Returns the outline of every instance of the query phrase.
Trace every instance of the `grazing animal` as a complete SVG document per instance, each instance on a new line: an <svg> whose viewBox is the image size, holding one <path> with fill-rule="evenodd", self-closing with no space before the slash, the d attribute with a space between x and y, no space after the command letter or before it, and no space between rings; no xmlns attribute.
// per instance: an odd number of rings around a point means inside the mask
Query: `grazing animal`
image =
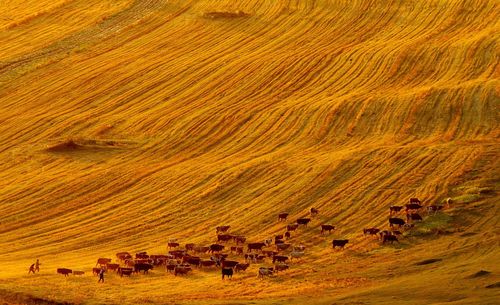
<svg viewBox="0 0 500 305"><path fill-rule="evenodd" d="M394 225L398 225L398 227L400 227L404 225L405 225L405 221L403 219L399 218L389 218L389 222L391 229Z"/></svg>
<svg viewBox="0 0 500 305"><path fill-rule="evenodd" d="M185 245L186 252L187 251L194 251L194 249L196 245L193 243L189 243Z"/></svg>
<svg viewBox="0 0 500 305"><path fill-rule="evenodd" d="M224 246L223 245L215 244L211 244L209 248L209 252L213 253L216 252L221 252L224 248Z"/></svg>
<svg viewBox="0 0 500 305"><path fill-rule="evenodd" d="M143 271L144 274L148 273L149 270L153 269L153 266L151 264L147 263L136 263L134 266L134 272L136 273L140 273L138 272Z"/></svg>
<svg viewBox="0 0 500 305"><path fill-rule="evenodd" d="M119 265L120 264L108 263L106 266L106 270L111 271L116 271L118 269Z"/></svg>
<svg viewBox="0 0 500 305"><path fill-rule="evenodd" d="M409 201L410 204L415 203L419 204L422 202L417 198L410 198Z"/></svg>
<svg viewBox="0 0 500 305"><path fill-rule="evenodd" d="M402 210L403 206L390 206L390 216L391 214L391 217L394 212L395 214L400 212Z"/></svg>
<svg viewBox="0 0 500 305"><path fill-rule="evenodd" d="M168 252L170 253L168 254L172 255L175 258L181 259L182 257L186 255L186 250L172 250Z"/></svg>
<svg viewBox="0 0 500 305"><path fill-rule="evenodd" d="M235 266L234 271L236 272L243 271L247 271L245 270L249 267L249 263L239 263Z"/></svg>
<svg viewBox="0 0 500 305"><path fill-rule="evenodd" d="M176 248L180 246L180 244L176 242L168 242L168 247L169 249L174 248Z"/></svg>
<svg viewBox="0 0 500 305"><path fill-rule="evenodd" d="M212 260L200 260L199 266L202 267L211 267L216 266L216 262Z"/></svg>
<svg viewBox="0 0 500 305"><path fill-rule="evenodd" d="M392 232L387 230L383 230L385 231L381 231L379 234L381 239L383 239L384 236L388 235L392 235Z"/></svg>
<svg viewBox="0 0 500 305"><path fill-rule="evenodd" d="M262 249L266 244L262 242L257 242L259 243L248 243L248 251L251 252L254 250L261 251L262 251Z"/></svg>
<svg viewBox="0 0 500 305"><path fill-rule="evenodd" d="M264 242L266 245L267 246L271 245L273 240L271 239L273 238L268 238L270 239L265 239Z"/></svg>
<svg viewBox="0 0 500 305"><path fill-rule="evenodd" d="M376 228L367 228L363 229L364 236L365 235L376 235L379 231L380 233L380 229Z"/></svg>
<svg viewBox="0 0 500 305"><path fill-rule="evenodd" d="M315 216L319 214L319 211L315 208L311 208L310 211L311 216Z"/></svg>
<svg viewBox="0 0 500 305"><path fill-rule="evenodd" d="M246 240L247 239L243 236L234 236L233 238L234 240L237 245L240 244L244 244Z"/></svg>
<svg viewBox="0 0 500 305"><path fill-rule="evenodd" d="M132 272L133 274L134 269L132 268L123 267L119 267L117 273L121 276L119 277L127 276L131 276Z"/></svg>
<svg viewBox="0 0 500 305"><path fill-rule="evenodd" d="M287 218L289 214L287 213L280 213L278 216L278 221L286 221Z"/></svg>
<svg viewBox="0 0 500 305"><path fill-rule="evenodd" d="M292 251L290 254L290 260L294 259L298 259L303 257L305 254L305 252L301 251Z"/></svg>
<svg viewBox="0 0 500 305"><path fill-rule="evenodd" d="M411 213L413 214L407 214L407 222L414 221L422 221L422 217L419 214L415 213Z"/></svg>
<svg viewBox="0 0 500 305"><path fill-rule="evenodd" d="M423 207L422 205L415 203L409 203L411 204L406 204L405 206L407 214L410 210L417 210L417 211Z"/></svg>
<svg viewBox="0 0 500 305"><path fill-rule="evenodd" d="M280 271L284 271L290 268L289 267L287 264L275 264L275 265L274 269L277 274Z"/></svg>
<svg viewBox="0 0 500 305"><path fill-rule="evenodd" d="M426 210L427 210L427 214L432 213L430 212L434 212L434 214L438 213L436 212L443 209L443 206L431 205L432 206L428 206Z"/></svg>
<svg viewBox="0 0 500 305"><path fill-rule="evenodd" d="M222 268L222 272L221 270L222 276L223 281L224 279L224 277L227 276L229 278L231 278L233 274L233 269L231 268Z"/></svg>
<svg viewBox="0 0 500 305"><path fill-rule="evenodd" d="M449 208L450 206L453 202L452 198L447 198L445 202L446 207Z"/></svg>
<svg viewBox="0 0 500 305"><path fill-rule="evenodd" d="M217 237L218 242L225 242L229 241L233 239L233 236L228 234L219 234Z"/></svg>
<svg viewBox="0 0 500 305"><path fill-rule="evenodd" d="M393 235L384 235L382 241L382 243L385 243L390 241L391 243L391 245L394 241L399 242L397 238L397 236Z"/></svg>
<svg viewBox="0 0 500 305"><path fill-rule="evenodd" d="M188 263L190 265L198 266L200 264L201 258L199 257L190 256L188 258L187 256L183 257L183 263Z"/></svg>
<svg viewBox="0 0 500 305"><path fill-rule="evenodd" d="M275 241L278 240L282 240L284 238L283 234L277 234L279 235L275 235Z"/></svg>
<svg viewBox="0 0 500 305"><path fill-rule="evenodd" d="M230 228L230 226L226 225L228 226L220 226L216 227L216 233L227 232Z"/></svg>
<svg viewBox="0 0 500 305"><path fill-rule="evenodd" d="M98 258L96 265L96 266L100 266L102 267L106 266L106 264L110 263L112 260L109 258Z"/></svg>
<svg viewBox="0 0 500 305"><path fill-rule="evenodd" d="M85 272L83 271L73 271L73 275L78 276L84 275Z"/></svg>
<svg viewBox="0 0 500 305"><path fill-rule="evenodd" d="M307 226L307 224L312 220L309 218L299 218L298 220L297 218L297 223L298 225L302 225Z"/></svg>
<svg viewBox="0 0 500 305"><path fill-rule="evenodd" d="M273 258L272 263L274 264L276 261L284 263L285 261L289 259L288 256L274 255Z"/></svg>
<svg viewBox="0 0 500 305"><path fill-rule="evenodd" d="M283 241L285 240L278 239L276 240L275 241L275 245L282 244L286 243Z"/></svg>
<svg viewBox="0 0 500 305"><path fill-rule="evenodd" d="M174 274L175 276L180 275L187 275L189 271L193 270L189 267L185 266L176 266L174 270Z"/></svg>
<svg viewBox="0 0 500 305"><path fill-rule="evenodd" d="M280 251L288 249L291 245L292 244L287 244L283 243L281 244L277 244L276 247L278 251Z"/></svg>
<svg viewBox="0 0 500 305"><path fill-rule="evenodd" d="M274 269L272 268L260 267L258 273L258 277L263 278L265 276L272 276L274 271Z"/></svg>
<svg viewBox="0 0 500 305"><path fill-rule="evenodd" d="M286 239L289 239L291 236L290 232L288 230L287 233L286 231L284 235Z"/></svg>
<svg viewBox="0 0 500 305"><path fill-rule="evenodd" d="M335 226L326 224L322 224L321 227L321 234L323 234L325 232L331 233L331 231L335 229Z"/></svg>
<svg viewBox="0 0 500 305"><path fill-rule="evenodd" d="M195 246L193 249L194 252L199 253L205 253L209 251L211 249L207 246Z"/></svg>
<svg viewBox="0 0 500 305"><path fill-rule="evenodd" d="M67 275L73 272L71 269L63 268L58 268L57 271L58 274L61 274L65 276L65 277L69 276Z"/></svg>
<svg viewBox="0 0 500 305"><path fill-rule="evenodd" d="M234 261L226 260L222 260L221 265L222 268L233 268L240 262Z"/></svg>
<svg viewBox="0 0 500 305"><path fill-rule="evenodd" d="M177 266L177 263L167 263L166 268L167 272L172 272L174 271L176 266ZM215 266L215 262L213 262L214 264Z"/></svg>
<svg viewBox="0 0 500 305"><path fill-rule="evenodd" d="M344 249L345 245L350 241L347 240L334 240L333 239L332 244L334 250L337 246L338 247L342 249Z"/></svg>
<svg viewBox="0 0 500 305"><path fill-rule="evenodd" d="M117 259L121 261L125 261L127 259L132 259L132 255L131 257L130 253L126 252L118 252L120 253L116 253L116 255Z"/></svg>
<svg viewBox="0 0 500 305"><path fill-rule="evenodd" d="M101 269L102 268L98 268L94 267L96 268L92 268L92 272L94 275L98 275Z"/></svg>
<svg viewBox="0 0 500 305"><path fill-rule="evenodd" d="M287 225L287 232L294 231L298 228L298 224L291 224Z"/></svg>

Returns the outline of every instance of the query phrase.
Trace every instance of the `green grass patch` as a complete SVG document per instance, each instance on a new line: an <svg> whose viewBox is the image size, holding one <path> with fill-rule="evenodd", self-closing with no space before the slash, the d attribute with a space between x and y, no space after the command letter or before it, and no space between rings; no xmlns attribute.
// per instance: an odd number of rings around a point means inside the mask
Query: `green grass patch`
<svg viewBox="0 0 500 305"><path fill-rule="evenodd" d="M465 204L474 202L479 200L480 199L480 195L477 193L473 193L475 194L466 194L456 197L453 198L453 202L461 204Z"/></svg>
<svg viewBox="0 0 500 305"><path fill-rule="evenodd" d="M445 213L438 213L425 218L424 222L417 224L414 230L410 231L409 236L419 236L434 235L444 233L449 233L450 231L451 224L453 217Z"/></svg>

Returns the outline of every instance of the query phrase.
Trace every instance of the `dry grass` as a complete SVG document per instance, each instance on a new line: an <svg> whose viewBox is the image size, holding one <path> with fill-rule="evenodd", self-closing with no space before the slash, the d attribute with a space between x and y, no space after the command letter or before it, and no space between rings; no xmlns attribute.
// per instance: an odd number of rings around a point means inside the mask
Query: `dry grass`
<svg viewBox="0 0 500 305"><path fill-rule="evenodd" d="M29 303L32 298L79 304L283 304L374 304L392 302L400 304L495 304L499 298L498 239L499 136L498 3L493 0L371 1L208 1L154 0L26 1L0 2L0 196L0 293L7 303ZM321 212L307 228L301 228L290 242L308 246L303 261L291 263L291 270L269 279L256 279L257 265L225 282L216 271L196 271L188 277L175 277L157 269L149 275L121 278L111 275L104 286L89 274L98 257L113 257L118 251L165 253L167 239L206 244L214 242L216 225L226 224L253 242L284 232L285 223L277 223L277 213L289 211L291 221L307 215L312 206ZM405 204L410 197L418 197L426 204L438 204L450 196L454 202L444 211L427 217L395 245L381 245L380 241L362 235L363 227L387 228L388 206ZM86 276L62 278L54 273L59 266L86 271ZM27 268L37 256L43 262L41 274L27 275ZM344 251L330 249L333 238L351 240ZM319 236L319 226L326 222L338 228L328 236ZM482 270L492 272L488 276L469 278ZM430 259L441 259L431 264L416 265Z"/></svg>

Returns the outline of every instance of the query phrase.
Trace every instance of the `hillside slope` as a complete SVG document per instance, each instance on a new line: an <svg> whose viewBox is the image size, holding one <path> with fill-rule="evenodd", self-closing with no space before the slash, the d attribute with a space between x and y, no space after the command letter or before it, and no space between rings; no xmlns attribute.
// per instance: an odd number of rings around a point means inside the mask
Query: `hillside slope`
<svg viewBox="0 0 500 305"><path fill-rule="evenodd" d="M301 304L315 296L314 303L378 303L393 299L404 304L449 302L495 304L499 288L483 288L499 281L498 256L499 126L499 2L494 0L370 0L356 1L330 0L180 1L87 0L27 1L0 2L0 219L0 292L8 302L29 302L15 293L53 300L90 304L192 302L284 302ZM111 257L118 251L165 253L167 239L204 244L215 242L215 226L231 224L231 230L257 242L284 231L285 223L276 222L278 212L290 212L290 222L307 215L312 206L321 213L290 242L308 246L305 259L274 279L256 280L257 264L249 272L222 283L217 272L195 272L194 276L178 279L156 270L151 276L113 280L97 291L93 277L63 279L55 275L55 268L64 266L89 271L97 257ZM387 228L388 206L405 204L411 196L420 198L426 205L441 203L450 196L454 202L450 208L428 217L398 245L388 246L361 234L364 227ZM26 276L27 268L36 257L42 258L44 274ZM345 251L332 251L331 239L344 238L351 240ZM320 236L318 226L324 222L338 226L328 237ZM443 259L433 264L414 265L429 258ZM475 278L467 278L483 269L491 273Z"/></svg>

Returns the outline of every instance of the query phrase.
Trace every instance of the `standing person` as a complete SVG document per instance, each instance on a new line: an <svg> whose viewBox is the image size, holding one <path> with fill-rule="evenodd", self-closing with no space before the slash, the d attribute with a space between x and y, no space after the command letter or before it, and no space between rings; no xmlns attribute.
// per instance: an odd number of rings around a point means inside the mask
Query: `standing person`
<svg viewBox="0 0 500 305"><path fill-rule="evenodd" d="M33 274L35 274L35 264L32 264L29 269L28 273L29 275L32 271Z"/></svg>
<svg viewBox="0 0 500 305"><path fill-rule="evenodd" d="M38 267L42 264L39 262L39 259L37 259L35 265L35 270L36 272L40 272L40 268Z"/></svg>
<svg viewBox="0 0 500 305"><path fill-rule="evenodd" d="M104 284L104 275L105 269L103 268L101 268L99 272L99 278L98 283L102 281Z"/></svg>

